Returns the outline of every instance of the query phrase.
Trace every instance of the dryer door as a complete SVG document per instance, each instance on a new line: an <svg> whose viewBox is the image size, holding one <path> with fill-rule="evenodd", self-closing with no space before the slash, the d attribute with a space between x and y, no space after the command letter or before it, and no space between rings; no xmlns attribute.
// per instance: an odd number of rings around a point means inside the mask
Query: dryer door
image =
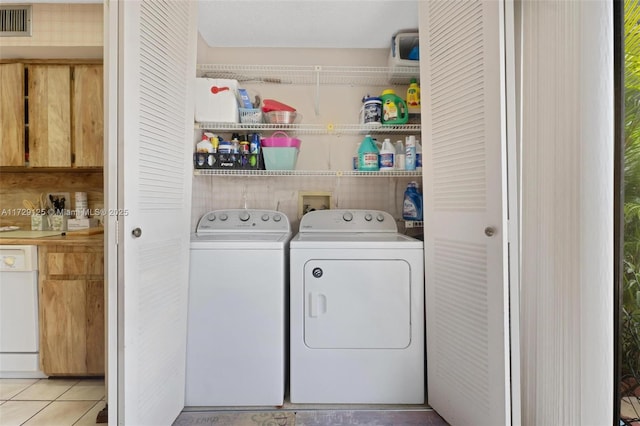
<svg viewBox="0 0 640 426"><path fill-rule="evenodd" d="M404 260L357 259L337 260L326 259L316 260L311 259L305 265L304 272L305 312L304 325L304 338L306 346L313 348L334 348L399 349L408 347L411 341L410 265Z"/></svg>

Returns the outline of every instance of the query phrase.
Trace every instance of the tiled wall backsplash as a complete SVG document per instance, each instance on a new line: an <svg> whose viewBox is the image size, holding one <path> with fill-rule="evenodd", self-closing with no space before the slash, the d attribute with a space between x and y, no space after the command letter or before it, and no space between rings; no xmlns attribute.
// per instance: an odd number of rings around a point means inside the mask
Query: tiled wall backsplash
<svg viewBox="0 0 640 426"><path fill-rule="evenodd" d="M292 225L293 232L297 232L299 223L298 212L298 191L315 191L330 192L332 196L332 208L365 209L385 210L398 219L402 219L402 200L408 182L419 178L403 177L390 178L384 177L326 177L284 176L280 177L270 176L265 177L253 176L194 176L191 226L194 231L198 221L202 215L211 210L233 208L250 208L278 210L287 215ZM402 231L402 222L398 228Z"/></svg>

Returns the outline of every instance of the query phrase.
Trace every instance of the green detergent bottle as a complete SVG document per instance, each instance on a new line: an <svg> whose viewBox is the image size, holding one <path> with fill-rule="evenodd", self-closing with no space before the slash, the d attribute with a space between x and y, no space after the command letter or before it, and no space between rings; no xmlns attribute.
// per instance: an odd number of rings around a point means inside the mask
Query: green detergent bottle
<svg viewBox="0 0 640 426"><path fill-rule="evenodd" d="M404 100L391 89L387 89L382 92L381 98L382 102L382 125L398 125L407 124L409 117L408 109Z"/></svg>

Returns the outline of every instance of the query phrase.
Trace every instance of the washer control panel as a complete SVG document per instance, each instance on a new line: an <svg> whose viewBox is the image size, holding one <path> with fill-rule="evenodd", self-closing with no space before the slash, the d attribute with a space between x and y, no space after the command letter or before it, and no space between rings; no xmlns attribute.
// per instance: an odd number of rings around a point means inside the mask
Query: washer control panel
<svg viewBox="0 0 640 426"><path fill-rule="evenodd" d="M197 226L196 233L224 232L233 231L276 232L290 232L290 224L287 216L280 212L269 210L245 209L237 209L233 210L219 210L211 211L203 215L199 221Z"/></svg>
<svg viewBox="0 0 640 426"><path fill-rule="evenodd" d="M335 209L333 210L318 210L307 213L302 218L300 224L300 232L390 232L397 233L397 225L393 217L387 212L375 210L343 210Z"/></svg>

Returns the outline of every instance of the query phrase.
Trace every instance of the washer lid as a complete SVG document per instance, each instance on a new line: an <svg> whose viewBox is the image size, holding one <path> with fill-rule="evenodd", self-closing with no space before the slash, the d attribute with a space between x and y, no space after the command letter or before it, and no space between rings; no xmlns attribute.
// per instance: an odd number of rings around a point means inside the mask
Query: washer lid
<svg viewBox="0 0 640 426"><path fill-rule="evenodd" d="M193 234L191 240L191 249L212 250L212 249L223 250L285 250L291 237L291 233L273 233L265 232L251 233L241 232L239 233L222 233L200 234Z"/></svg>
<svg viewBox="0 0 640 426"><path fill-rule="evenodd" d="M255 233L240 232L236 233L215 233L193 234L192 237L192 242L283 242L288 240L291 234L289 233L279 233L263 232Z"/></svg>
<svg viewBox="0 0 640 426"><path fill-rule="evenodd" d="M417 248L421 249L425 246L422 241L413 238L399 233L352 233L338 232L310 233L300 232L290 241L290 248L356 248L360 249L401 248L405 249L410 248Z"/></svg>

